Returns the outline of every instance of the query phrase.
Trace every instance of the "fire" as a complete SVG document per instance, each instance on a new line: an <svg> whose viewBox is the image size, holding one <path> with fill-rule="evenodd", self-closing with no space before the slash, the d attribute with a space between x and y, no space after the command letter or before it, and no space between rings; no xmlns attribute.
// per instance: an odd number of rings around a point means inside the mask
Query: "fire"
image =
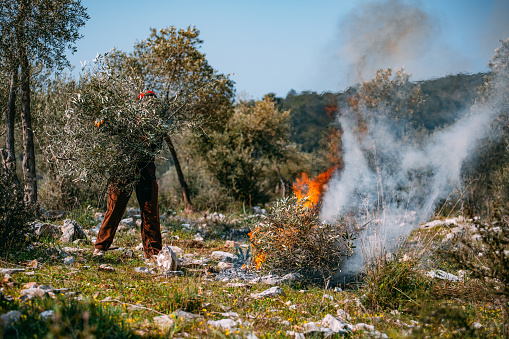
<svg viewBox="0 0 509 339"><path fill-rule="evenodd" d="M310 179L306 173L302 173L300 178L296 178L296 183L293 184L293 191L298 199L301 200L307 197L307 200L304 205L309 208L316 206L320 201L325 190L325 186L329 181L333 173L339 166L335 166L320 174L316 178Z"/></svg>
<svg viewBox="0 0 509 339"><path fill-rule="evenodd" d="M265 260L266 259L266 255L267 254L262 251L261 251L254 256L254 263L255 269L259 270L260 269L262 264ZM261 229L258 225L252 232L248 233L249 238L250 236L250 241L255 244L256 244L257 240L256 239L256 233L260 232Z"/></svg>
<svg viewBox="0 0 509 339"><path fill-rule="evenodd" d="M258 270L260 269L262 264L266 259L266 253L262 253L264 252L256 254L254 260L255 264L255 268Z"/></svg>
<svg viewBox="0 0 509 339"><path fill-rule="evenodd" d="M299 201L307 197L304 206L309 208L313 208L318 205L322 197L325 187L335 170L339 168L339 165L336 165L311 180L306 173L302 173L299 179L298 177L293 186L293 190ZM288 248L294 248L301 238L300 234L301 230L286 224L287 226L271 230L273 237L279 240L272 243L274 252ZM268 254L259 248L262 244L263 240L267 233L267 229L263 229L263 225L259 225L252 230L248 235L255 249L258 249L254 255L252 264L258 271L262 265L266 260ZM309 211L304 213L303 218L306 218Z"/></svg>

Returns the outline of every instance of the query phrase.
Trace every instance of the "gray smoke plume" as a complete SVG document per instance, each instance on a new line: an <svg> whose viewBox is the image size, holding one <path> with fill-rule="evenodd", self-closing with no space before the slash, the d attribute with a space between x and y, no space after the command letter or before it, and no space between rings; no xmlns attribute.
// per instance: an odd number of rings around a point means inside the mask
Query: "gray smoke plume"
<svg viewBox="0 0 509 339"><path fill-rule="evenodd" d="M335 276L336 282L359 273L364 269L365 262L384 254L392 252L410 232L433 215L439 202L462 190L461 170L464 163L469 157L474 155L479 140L488 137L494 138L490 125L501 112L500 106L507 101L508 69L507 64L502 74L493 81L493 93L488 100L474 105L464 112L457 112L460 117L455 124L429 135L424 140L409 142L407 138L402 138L400 134L402 122L388 120L388 112L379 111L375 114L365 113L368 133L356 132L356 115L345 107L337 121L343 129L343 151L344 169L333 176L323 197L321 215L322 220L332 222L346 216L356 221L357 225L365 226L359 231L355 244L357 248L353 256L345 261L340 273ZM508 56L503 61L508 62Z"/></svg>
<svg viewBox="0 0 509 339"><path fill-rule="evenodd" d="M353 72L350 76L354 82L360 83L373 74L378 69L405 65L409 66L409 60L417 59L425 53L433 42L432 36L436 36L438 26L437 21L427 13L415 5L411 5L400 0L389 0L385 1L371 1L363 3L348 15L340 25L340 33L345 43L340 55L347 58L353 66Z"/></svg>
<svg viewBox="0 0 509 339"><path fill-rule="evenodd" d="M432 135L424 145L408 145L394 137L394 126L388 121L370 121L368 125L370 133L362 139L352 131L353 119L346 114L338 119L343 129L344 160L345 164L343 171L332 178L324 195L321 214L323 220L331 222L342 216L350 214L357 218L357 224L367 224L356 241L357 252L355 256L347 260L342 270L343 274L359 273L363 269L365 256L369 259L385 252L390 252L419 224L428 220L435 210L436 204L461 188L461 167L469 155L473 154L478 140L486 136L488 126L495 114L492 110L479 107L474 111L470 112L453 126ZM361 248L371 252L362 254Z"/></svg>

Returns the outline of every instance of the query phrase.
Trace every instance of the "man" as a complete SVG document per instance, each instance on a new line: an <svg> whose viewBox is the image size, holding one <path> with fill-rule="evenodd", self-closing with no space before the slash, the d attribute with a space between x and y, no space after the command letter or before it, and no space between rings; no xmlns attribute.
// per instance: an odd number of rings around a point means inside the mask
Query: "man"
<svg viewBox="0 0 509 339"><path fill-rule="evenodd" d="M154 158L152 157L146 161L142 161L137 164L137 168L139 172L140 178L135 185L136 196L140 205L141 217L141 232L143 247L145 258L149 259L158 254L162 247L162 239L161 235L158 202L158 185L156 180ZM112 182L109 193L107 203L107 210L99 231L95 244L94 256L104 256L105 252L109 249L113 241L116 231L124 213L131 194L131 189L117 182ZM147 91L138 97L138 101L145 100L151 97L156 98L155 94L151 91Z"/></svg>

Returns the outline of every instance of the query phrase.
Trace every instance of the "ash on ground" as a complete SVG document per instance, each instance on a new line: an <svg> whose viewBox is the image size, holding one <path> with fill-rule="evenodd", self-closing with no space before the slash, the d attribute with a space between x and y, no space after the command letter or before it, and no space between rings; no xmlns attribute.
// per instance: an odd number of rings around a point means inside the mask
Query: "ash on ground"
<svg viewBox="0 0 509 339"><path fill-rule="evenodd" d="M226 282L233 281L250 281L255 280L260 277L257 273L249 270L243 269L239 267L232 267L234 268L227 269L222 271L215 276L215 280Z"/></svg>
<svg viewBox="0 0 509 339"><path fill-rule="evenodd" d="M234 267L229 269L224 270L215 276L215 280L224 282L237 281L244 281L250 284L266 284L271 285L292 284L298 281L304 279L302 275L298 273L290 273L285 275L281 277L277 275L273 275L271 274L263 276L259 275L255 272L237 267Z"/></svg>

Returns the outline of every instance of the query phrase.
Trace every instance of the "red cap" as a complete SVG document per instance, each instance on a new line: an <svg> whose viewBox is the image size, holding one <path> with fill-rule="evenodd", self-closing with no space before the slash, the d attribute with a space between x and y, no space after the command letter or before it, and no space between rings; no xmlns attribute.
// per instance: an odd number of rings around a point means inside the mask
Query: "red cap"
<svg viewBox="0 0 509 339"><path fill-rule="evenodd" d="M155 93L154 92L149 90L144 93L140 93L140 95L138 97L138 101L140 101L145 95L149 96L156 97Z"/></svg>

